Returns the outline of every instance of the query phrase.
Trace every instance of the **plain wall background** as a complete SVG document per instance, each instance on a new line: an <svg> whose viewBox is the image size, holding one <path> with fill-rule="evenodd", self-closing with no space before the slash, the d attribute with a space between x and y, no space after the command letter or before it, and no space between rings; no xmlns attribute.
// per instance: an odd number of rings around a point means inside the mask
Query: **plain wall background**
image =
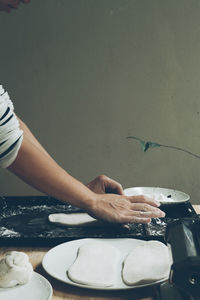
<svg viewBox="0 0 200 300"><path fill-rule="evenodd" d="M135 186L158 186L179 189L190 194L193 203L199 203L200 179L200 160L178 151L161 148L151 149L143 153L138 142L125 139L129 134L160 143L182 147L200 155L200 17L200 2L196 0L67 0L32 0L30 4L21 6L10 14L0 13L0 80L9 93L14 103L16 112L26 123L56 161L72 175L85 183L103 173L121 182L124 187ZM31 188L6 170L0 170L0 195L23 195L40 194Z"/></svg>

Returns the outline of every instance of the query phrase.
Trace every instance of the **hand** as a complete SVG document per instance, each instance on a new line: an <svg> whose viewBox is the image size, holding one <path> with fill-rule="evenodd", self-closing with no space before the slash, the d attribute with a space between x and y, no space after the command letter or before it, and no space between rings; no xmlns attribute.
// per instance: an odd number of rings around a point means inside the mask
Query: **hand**
<svg viewBox="0 0 200 300"><path fill-rule="evenodd" d="M154 200L148 197L142 196L132 196L130 197L122 195L106 194L96 194L96 200L91 208L89 212L92 216L98 219L101 219L108 222L125 224L126 223L149 223L151 220L151 218L164 217L165 213L161 211L158 207L160 204Z"/></svg>
<svg viewBox="0 0 200 300"><path fill-rule="evenodd" d="M89 183L87 185L88 188L94 192L98 194L110 193L115 194L124 195L122 185L116 181L104 175L101 175L99 176Z"/></svg>

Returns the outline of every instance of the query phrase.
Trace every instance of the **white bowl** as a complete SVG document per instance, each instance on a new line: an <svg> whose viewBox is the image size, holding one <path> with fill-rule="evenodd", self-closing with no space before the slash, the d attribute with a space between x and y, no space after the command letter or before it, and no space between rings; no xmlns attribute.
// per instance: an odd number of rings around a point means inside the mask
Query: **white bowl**
<svg viewBox="0 0 200 300"><path fill-rule="evenodd" d="M172 189L156 187L133 187L124 189L125 196L147 195L149 196L152 195L163 195L168 198L167 199L165 198L162 202L162 198L161 197L160 203L167 204L172 204L185 202L189 200L190 198L190 196L184 192ZM169 201L166 200L169 199Z"/></svg>

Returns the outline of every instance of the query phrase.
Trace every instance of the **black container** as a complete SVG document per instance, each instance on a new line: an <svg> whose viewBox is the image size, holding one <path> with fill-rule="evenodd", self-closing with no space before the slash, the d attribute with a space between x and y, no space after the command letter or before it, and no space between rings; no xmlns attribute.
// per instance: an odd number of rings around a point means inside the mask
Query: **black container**
<svg viewBox="0 0 200 300"><path fill-rule="evenodd" d="M15 196L9 197L0 197L0 245L5 246L9 245L16 246L52 246L71 240L83 238L136 238L148 240L153 239L164 241L165 232L167 225L177 219L184 218L199 218L189 201L175 205L164 205L160 208L166 212L166 217L161 219L159 218L153 219L150 224L130 224L129 229L125 228L120 225L114 225L105 223L105 226L101 227L68 227L51 224L48 220L48 215L54 213L73 213L82 212L84 211L75 207L63 203L53 198L45 196Z"/></svg>

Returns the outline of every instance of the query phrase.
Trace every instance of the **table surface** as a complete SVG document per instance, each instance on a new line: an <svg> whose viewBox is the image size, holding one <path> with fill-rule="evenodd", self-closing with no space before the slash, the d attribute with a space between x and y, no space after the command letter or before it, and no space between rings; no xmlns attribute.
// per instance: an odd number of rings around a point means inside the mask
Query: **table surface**
<svg viewBox="0 0 200 300"><path fill-rule="evenodd" d="M155 295L156 290L155 287L150 287L138 289L129 290L121 291L101 291L85 289L75 287L61 282L53 278L46 273L43 269L41 264L43 257L47 252L51 248L39 248L9 247L0 247L0 258L3 257L6 252L11 251L22 251L27 253L35 271L43 276L48 279L51 284L53 288L53 293L52 300L96 300L153 300ZM200 214L200 205L193 205L196 212Z"/></svg>

